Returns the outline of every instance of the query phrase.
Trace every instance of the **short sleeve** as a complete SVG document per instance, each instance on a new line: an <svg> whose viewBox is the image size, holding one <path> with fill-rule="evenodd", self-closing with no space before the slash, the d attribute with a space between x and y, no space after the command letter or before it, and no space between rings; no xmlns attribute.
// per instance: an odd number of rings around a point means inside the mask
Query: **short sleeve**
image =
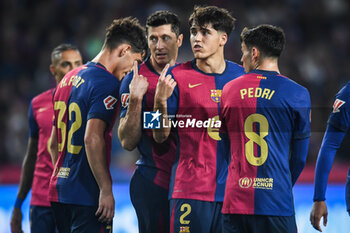
<svg viewBox="0 0 350 233"><path fill-rule="evenodd" d="M33 106L32 105L32 100L29 107L28 115L29 129L29 137L34 138L38 138L39 134L39 128L34 116Z"/></svg>
<svg viewBox="0 0 350 233"><path fill-rule="evenodd" d="M88 99L90 108L88 112L87 119L88 120L92 118L97 118L105 121L107 124L112 121L118 108L118 103L117 105L118 99L119 87L120 83L116 78L112 77L103 78L101 77L93 84L89 100Z"/></svg>

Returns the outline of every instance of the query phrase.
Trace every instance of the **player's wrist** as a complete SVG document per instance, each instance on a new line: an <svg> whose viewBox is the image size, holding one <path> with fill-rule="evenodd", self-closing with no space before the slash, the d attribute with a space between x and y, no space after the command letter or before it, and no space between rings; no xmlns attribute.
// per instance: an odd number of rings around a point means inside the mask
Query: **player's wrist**
<svg viewBox="0 0 350 233"><path fill-rule="evenodd" d="M15 202L14 208L22 209L21 208L24 201L24 199L22 198L18 198L18 196Z"/></svg>
<svg viewBox="0 0 350 233"><path fill-rule="evenodd" d="M155 95L155 99L154 100L155 104L162 106L163 106L167 103L167 99L169 98L163 96L157 95Z"/></svg>
<svg viewBox="0 0 350 233"><path fill-rule="evenodd" d="M143 98L144 95L142 95L135 93L130 93L129 102L129 103L134 101L137 102L141 102Z"/></svg>

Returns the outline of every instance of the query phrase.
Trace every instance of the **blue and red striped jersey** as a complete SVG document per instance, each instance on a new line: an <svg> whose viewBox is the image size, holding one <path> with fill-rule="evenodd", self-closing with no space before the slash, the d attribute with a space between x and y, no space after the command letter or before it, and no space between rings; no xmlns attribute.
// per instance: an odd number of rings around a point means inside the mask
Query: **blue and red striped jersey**
<svg viewBox="0 0 350 233"><path fill-rule="evenodd" d="M84 138L87 121L93 118L97 118L106 122L107 126L104 137L105 141L105 151L106 159L109 168L111 157L111 147L112 129L116 120L118 106L117 101L120 82L99 63L90 62L85 65L69 72L61 81L58 85L54 97L54 106L55 126L57 131L59 155L50 184L50 201L70 204L74 204L94 206L98 205L99 192L99 188L88 163L84 143Z"/></svg>
<svg viewBox="0 0 350 233"><path fill-rule="evenodd" d="M177 83L173 94L168 102L168 110L176 113L175 117L172 121L177 134L177 149L176 160L172 168L172 173L169 194L169 198L176 198L191 199L205 201L223 201L224 192L227 175L228 158L227 153L227 144L222 139L219 134L219 125L213 124L219 120L219 104L221 100L221 93L223 88L226 83L244 74L244 70L242 66L226 60L226 68L222 74L211 74L205 73L198 69L196 65L196 59L174 67L171 72Z"/></svg>
<svg viewBox="0 0 350 233"><path fill-rule="evenodd" d="M290 168L291 146L293 140L300 140L310 137L310 122L311 104L308 90L288 78L271 71L254 70L249 73L228 83L223 90L220 115L224 129L229 137L231 149L231 159L226 186L224 202L222 212L226 214L245 214L291 216L294 214L294 208L292 192L292 181Z"/></svg>
<svg viewBox="0 0 350 233"><path fill-rule="evenodd" d="M175 153L176 149L174 133L171 133L167 140L160 144L155 142L153 138L151 129L144 129L141 125L142 131L142 135L137 147L141 155L140 159L136 163L140 171L144 176L165 189L169 189L169 186L171 170L172 165L175 159ZM150 64L150 60L148 59L138 67L139 71L139 75L146 77L149 84L147 91L143 97L141 119L144 111L153 111L154 101L154 97L159 75ZM129 89L129 85L133 77L133 72L130 72L123 80L120 89L121 111L120 118L125 117L128 107L128 99L130 94Z"/></svg>
<svg viewBox="0 0 350 233"><path fill-rule="evenodd" d="M30 105L28 117L29 121L29 134L31 138L36 138L38 141L38 148L32 185L32 195L30 204L32 205L49 207L50 203L48 199L48 194L50 178L53 171L53 167L51 157L48 151L48 141L50 137L52 128L53 110L53 106L52 102L53 94L54 89L50 89L40 94L33 98Z"/></svg>

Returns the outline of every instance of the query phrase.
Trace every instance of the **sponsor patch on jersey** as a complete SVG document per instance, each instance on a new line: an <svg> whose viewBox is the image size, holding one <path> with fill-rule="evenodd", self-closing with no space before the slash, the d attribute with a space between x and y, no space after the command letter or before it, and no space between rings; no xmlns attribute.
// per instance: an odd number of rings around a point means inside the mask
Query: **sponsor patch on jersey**
<svg viewBox="0 0 350 233"><path fill-rule="evenodd" d="M117 100L116 98L110 95L104 99L104 104L107 110L114 109L114 105L116 104Z"/></svg>
<svg viewBox="0 0 350 233"><path fill-rule="evenodd" d="M128 106L129 100L129 98L130 94L128 93L123 93L121 96L121 103L123 108L124 106L124 108Z"/></svg>
<svg viewBox="0 0 350 233"><path fill-rule="evenodd" d="M335 113L340 112L339 108L346 103L345 101L338 99L336 99L333 105L333 113Z"/></svg>
<svg viewBox="0 0 350 233"><path fill-rule="evenodd" d="M240 178L239 181L239 186L242 188L249 188L252 184L252 178L244 177L245 178Z"/></svg>
<svg viewBox="0 0 350 233"><path fill-rule="evenodd" d="M218 90L214 89L215 90L211 90L211 101L212 99L215 103L219 103L221 99L222 90Z"/></svg>
<svg viewBox="0 0 350 233"><path fill-rule="evenodd" d="M255 189L263 189L272 190L273 188L273 178L253 178L243 177L239 179L239 186L242 188L249 188L251 187Z"/></svg>
<svg viewBox="0 0 350 233"><path fill-rule="evenodd" d="M62 167L59 169L58 176L60 178L67 178L69 177L70 169L69 167Z"/></svg>

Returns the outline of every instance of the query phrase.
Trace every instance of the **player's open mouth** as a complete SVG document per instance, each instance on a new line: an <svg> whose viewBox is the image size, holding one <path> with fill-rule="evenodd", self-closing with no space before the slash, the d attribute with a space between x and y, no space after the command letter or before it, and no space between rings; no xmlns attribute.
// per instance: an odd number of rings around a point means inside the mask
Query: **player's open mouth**
<svg viewBox="0 0 350 233"><path fill-rule="evenodd" d="M194 45L193 48L194 51L198 51L202 49L203 48L199 45Z"/></svg>

